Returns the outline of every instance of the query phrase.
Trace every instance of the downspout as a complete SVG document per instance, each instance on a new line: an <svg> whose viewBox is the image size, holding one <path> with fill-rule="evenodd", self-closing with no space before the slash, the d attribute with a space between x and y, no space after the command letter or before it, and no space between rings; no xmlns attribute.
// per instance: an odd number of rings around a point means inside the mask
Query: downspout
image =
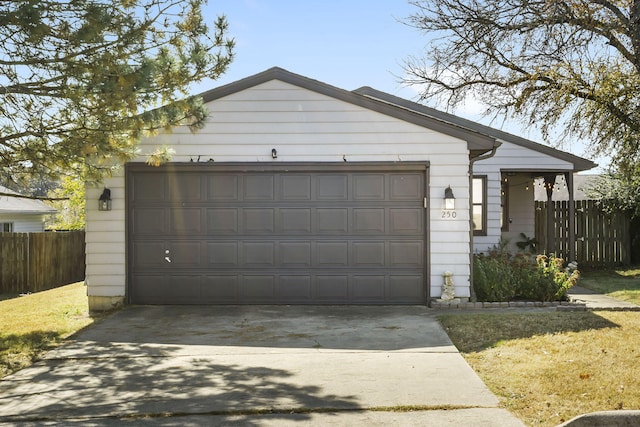
<svg viewBox="0 0 640 427"><path fill-rule="evenodd" d="M470 286L470 296L471 302L476 302L477 300L473 283L473 263L474 259L473 257L474 253L473 246L474 241L473 226L473 216L470 207L469 210L469 235L470 233L469 246ZM472 191L473 179L473 166L476 161L488 159L495 156L497 149L503 144L497 140L495 140L491 151L489 152L471 159L469 163L469 200L471 203L473 195Z"/></svg>

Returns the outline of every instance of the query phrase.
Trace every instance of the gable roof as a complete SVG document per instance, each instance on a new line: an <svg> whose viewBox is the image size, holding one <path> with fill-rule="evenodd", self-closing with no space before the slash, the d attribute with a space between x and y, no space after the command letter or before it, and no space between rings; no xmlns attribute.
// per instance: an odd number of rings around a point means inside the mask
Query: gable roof
<svg viewBox="0 0 640 427"><path fill-rule="evenodd" d="M590 160L523 138L470 120L434 109L372 88L364 86L354 91L356 93L415 110L427 116L437 118L441 120L462 126L507 142L542 153L549 156L564 160L574 165L573 171L582 171L592 169L598 165Z"/></svg>
<svg viewBox="0 0 640 427"><path fill-rule="evenodd" d="M0 186L0 193L11 194L9 195L0 195L0 214L49 214L57 212L57 210L47 205L42 201L21 197L20 194L3 186Z"/></svg>
<svg viewBox="0 0 640 427"><path fill-rule="evenodd" d="M265 71L219 87L200 94L205 103L227 96L272 80L277 80L368 109L436 131L466 141L472 157L477 156L492 150L497 141L494 137L458 124L446 121L434 116L428 116L417 110L390 103L385 101L361 94L355 91L349 91L306 77L288 71L278 67L274 67Z"/></svg>
<svg viewBox="0 0 640 427"><path fill-rule="evenodd" d="M366 86L352 91L348 91L277 67L273 67L262 72L199 94L206 103L273 80L277 80L312 91L433 130L454 137L467 141L472 158L488 152L500 144L499 140L509 142L573 164L573 171L584 171L597 166L594 162L580 157L488 126L425 106Z"/></svg>

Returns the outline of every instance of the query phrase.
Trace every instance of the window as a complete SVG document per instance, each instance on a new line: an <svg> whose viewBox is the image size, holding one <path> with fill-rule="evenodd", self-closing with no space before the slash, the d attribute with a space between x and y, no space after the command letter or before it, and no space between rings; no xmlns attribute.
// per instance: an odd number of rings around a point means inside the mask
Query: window
<svg viewBox="0 0 640 427"><path fill-rule="evenodd" d="M486 210L487 202L487 176L474 176L472 180L472 211L473 231L474 235L487 235L487 230Z"/></svg>
<svg viewBox="0 0 640 427"><path fill-rule="evenodd" d="M12 232L13 230L13 223L7 222L3 222L5 223L0 223L0 232Z"/></svg>

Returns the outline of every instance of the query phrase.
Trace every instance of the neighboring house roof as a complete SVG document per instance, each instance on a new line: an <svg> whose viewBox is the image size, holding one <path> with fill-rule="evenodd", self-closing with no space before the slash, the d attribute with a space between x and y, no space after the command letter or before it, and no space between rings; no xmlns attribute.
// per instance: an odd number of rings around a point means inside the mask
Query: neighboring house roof
<svg viewBox="0 0 640 427"><path fill-rule="evenodd" d="M5 214L9 213L14 214L49 214L57 212L57 210L47 205L42 201L20 197L20 194L3 186L0 186L0 193L4 193L11 194L11 196L4 195L0 195L0 213Z"/></svg>
<svg viewBox="0 0 640 427"><path fill-rule="evenodd" d="M574 196L574 200L588 200L593 199L586 194L586 191L593 182L601 176L595 174L587 175L576 175L573 176ZM563 175L558 175L556 178L556 183L552 197L552 201L569 201L569 195ZM544 188L542 179L536 179L534 187L534 196L536 201L547 201L546 189Z"/></svg>
<svg viewBox="0 0 640 427"><path fill-rule="evenodd" d="M498 140L512 143L574 164L574 171L582 171L591 169L597 166L594 162L566 152L496 129L491 127L419 104L369 87L363 87L354 91L354 92L419 112L424 115L460 126L492 137Z"/></svg>
<svg viewBox="0 0 640 427"><path fill-rule="evenodd" d="M354 91L351 92L316 80L293 73L278 67L274 67L267 70L226 85L207 91L201 94L205 103L227 96L272 80L278 80L290 84L396 118L466 141L472 157L491 151L496 143L496 138L452 121L447 121L437 117L427 115L417 109L408 108Z"/></svg>

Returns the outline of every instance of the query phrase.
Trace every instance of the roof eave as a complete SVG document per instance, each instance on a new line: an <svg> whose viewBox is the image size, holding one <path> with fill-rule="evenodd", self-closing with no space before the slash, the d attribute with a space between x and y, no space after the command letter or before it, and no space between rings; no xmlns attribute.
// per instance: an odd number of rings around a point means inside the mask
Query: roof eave
<svg viewBox="0 0 640 427"><path fill-rule="evenodd" d="M471 131L475 131L496 139L515 144L568 162L572 164L574 172L578 172L588 170L597 166L597 164L587 159L515 135L457 116L447 113L383 92L377 90L370 87L362 87L353 92L367 96L386 100L388 102L400 105L406 108L413 109L420 112L425 115L438 117L440 120L464 127Z"/></svg>

